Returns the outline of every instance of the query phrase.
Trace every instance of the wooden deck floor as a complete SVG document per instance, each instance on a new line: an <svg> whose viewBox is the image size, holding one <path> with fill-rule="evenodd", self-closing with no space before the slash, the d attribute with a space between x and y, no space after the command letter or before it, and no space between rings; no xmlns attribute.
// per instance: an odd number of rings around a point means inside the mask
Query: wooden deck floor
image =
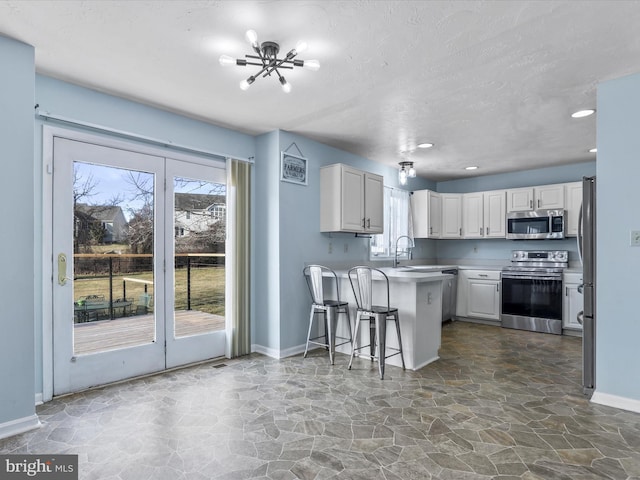
<svg viewBox="0 0 640 480"><path fill-rule="evenodd" d="M154 314L150 314L93 322L74 324L74 354L86 354L154 342L155 337L154 322ZM225 329L225 320L223 316L194 311L175 311L176 320L175 327L176 337L181 337L221 330Z"/></svg>

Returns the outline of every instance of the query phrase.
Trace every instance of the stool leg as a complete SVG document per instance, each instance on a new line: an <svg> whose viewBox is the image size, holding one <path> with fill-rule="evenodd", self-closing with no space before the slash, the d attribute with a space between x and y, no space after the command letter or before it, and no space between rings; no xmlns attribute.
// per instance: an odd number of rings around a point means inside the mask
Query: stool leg
<svg viewBox="0 0 640 480"><path fill-rule="evenodd" d="M403 370L405 370L405 364L403 354L402 343L400 329L399 315L396 313L394 316L396 327L398 341Z"/></svg>
<svg viewBox="0 0 640 480"><path fill-rule="evenodd" d="M307 339L305 350L303 358L307 357L308 350L310 337L312 328L313 320L315 312L315 308L312 304L311 310L309 324Z"/></svg>
<svg viewBox="0 0 640 480"><path fill-rule="evenodd" d="M356 319L355 327L353 335L352 349L350 357L350 359L348 367L349 371L351 369L354 355L356 349L358 344L358 339L359 329L361 321L361 317L360 312L357 312Z"/></svg>
<svg viewBox="0 0 640 480"><path fill-rule="evenodd" d="M376 349L376 322L375 322L373 317L369 317L370 325L369 323L370 345L369 343L371 361L373 362L375 354L376 354L375 347Z"/></svg>
<svg viewBox="0 0 640 480"><path fill-rule="evenodd" d="M386 345L386 324L387 314L375 314L375 323L376 331L378 342L378 355L379 369L380 379L382 380L384 376L385 365Z"/></svg>
<svg viewBox="0 0 640 480"><path fill-rule="evenodd" d="M335 356L335 340L336 336L337 316L336 307L329 307L326 311L326 319L328 335L329 354L330 360L330 364L333 365Z"/></svg>
<svg viewBox="0 0 640 480"><path fill-rule="evenodd" d="M351 325L349 307L347 306L344 313L346 314L348 332L349 334L349 344L352 345L353 343L352 327Z"/></svg>

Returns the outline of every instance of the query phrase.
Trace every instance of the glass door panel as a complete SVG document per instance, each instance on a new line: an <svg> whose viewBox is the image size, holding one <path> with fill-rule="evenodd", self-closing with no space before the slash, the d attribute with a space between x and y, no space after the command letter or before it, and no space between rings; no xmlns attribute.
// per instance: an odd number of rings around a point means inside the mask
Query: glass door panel
<svg viewBox="0 0 640 480"><path fill-rule="evenodd" d="M167 225L172 225L172 229L167 229L167 260L172 259L173 268L167 278L167 284L174 286L169 290L173 303L173 311L167 324L167 365L172 366L224 355L226 334L225 313L225 261L226 239L226 174L223 162L211 165L186 163L168 158L166 170L172 193L167 192Z"/></svg>
<svg viewBox="0 0 640 480"><path fill-rule="evenodd" d="M74 355L89 354L155 342L156 337L156 325L153 306L154 296L154 221L154 177L152 173L75 161L73 167L73 347Z"/></svg>
<svg viewBox="0 0 640 480"><path fill-rule="evenodd" d="M224 184L181 177L174 177L174 243L175 247L174 272L174 336L181 337L200 334L225 329L225 252L226 230L226 188Z"/></svg>
<svg viewBox="0 0 640 480"><path fill-rule="evenodd" d="M53 394L57 395L165 369L164 342L164 311L153 306L163 304L164 278L159 267L162 235L158 235L164 228L164 218L158 214L159 185L164 181L163 158L85 142L55 137L53 163L52 242L54 255L53 310Z"/></svg>

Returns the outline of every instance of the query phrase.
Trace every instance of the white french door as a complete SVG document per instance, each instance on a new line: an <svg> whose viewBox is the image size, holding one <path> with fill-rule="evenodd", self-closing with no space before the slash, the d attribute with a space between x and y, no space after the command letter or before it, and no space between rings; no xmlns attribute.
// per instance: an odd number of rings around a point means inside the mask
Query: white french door
<svg viewBox="0 0 640 480"><path fill-rule="evenodd" d="M201 164L54 136L53 143L52 234L53 268L52 304L53 310L53 394L57 395L194 362L224 355L225 335L224 300L225 296L224 253L226 204L224 163Z"/></svg>

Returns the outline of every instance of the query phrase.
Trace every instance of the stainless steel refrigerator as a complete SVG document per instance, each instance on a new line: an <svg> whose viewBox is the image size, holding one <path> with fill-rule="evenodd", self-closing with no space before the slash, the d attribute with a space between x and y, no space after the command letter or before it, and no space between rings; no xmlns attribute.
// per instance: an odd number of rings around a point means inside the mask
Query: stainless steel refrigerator
<svg viewBox="0 0 640 480"><path fill-rule="evenodd" d="M585 394L591 394L595 387L595 357L596 351L595 346L596 324L596 177L583 177L583 199L580 211L577 240L579 257L583 267L583 283L582 288L584 305L583 310L578 315L578 321L582 324L583 330L582 344L583 360L583 390Z"/></svg>

